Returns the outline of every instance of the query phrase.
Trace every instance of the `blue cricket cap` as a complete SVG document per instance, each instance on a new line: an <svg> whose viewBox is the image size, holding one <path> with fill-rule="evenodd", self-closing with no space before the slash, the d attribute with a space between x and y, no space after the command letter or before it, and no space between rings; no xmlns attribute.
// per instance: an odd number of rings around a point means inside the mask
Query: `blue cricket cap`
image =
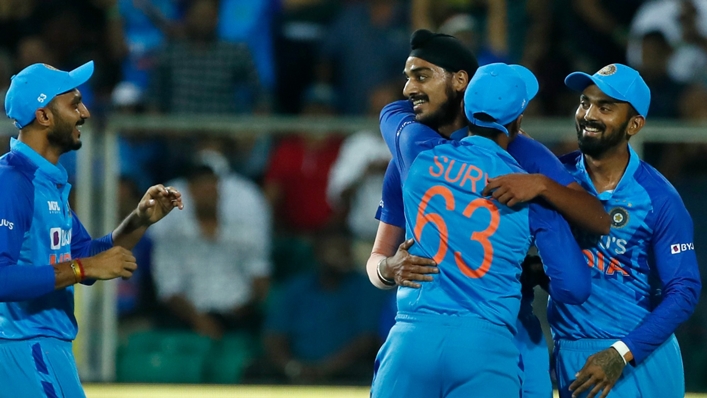
<svg viewBox="0 0 707 398"><path fill-rule="evenodd" d="M11 83L5 98L5 111L8 117L14 120L15 126L20 129L31 123L35 118L35 110L45 106L57 95L73 90L87 81L92 76L94 69L93 61L90 61L69 72L59 70L49 65L40 63L30 65L11 78Z"/></svg>
<svg viewBox="0 0 707 398"><path fill-rule="evenodd" d="M565 84L571 89L582 93L588 86L594 84L604 93L610 97L620 101L628 102L636 111L640 115L646 118L648 113L651 97L650 90L638 71L626 65L615 63L604 67L591 76L582 72L574 72L568 75L565 79Z"/></svg>
<svg viewBox="0 0 707 398"><path fill-rule="evenodd" d="M538 92L539 86L537 79L531 71L520 65L510 65L502 63L493 63L481 67L476 71L467 88L464 97L464 113L471 124L483 127L493 128L509 134L505 126L519 117L525 110L530 102Z"/></svg>

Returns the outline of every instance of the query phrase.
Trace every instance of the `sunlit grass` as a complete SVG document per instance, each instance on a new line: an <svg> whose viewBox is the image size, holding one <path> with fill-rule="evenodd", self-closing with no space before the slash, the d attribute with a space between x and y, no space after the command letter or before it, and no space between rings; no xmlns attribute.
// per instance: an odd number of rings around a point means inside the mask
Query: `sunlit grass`
<svg viewBox="0 0 707 398"><path fill-rule="evenodd" d="M88 398L171 398L175 397L204 398L304 398L369 398L369 388L353 387L291 387L269 386L236 386L172 385L136 385L114 384L93 384L84 386ZM687 394L685 398L707 398L707 394Z"/></svg>

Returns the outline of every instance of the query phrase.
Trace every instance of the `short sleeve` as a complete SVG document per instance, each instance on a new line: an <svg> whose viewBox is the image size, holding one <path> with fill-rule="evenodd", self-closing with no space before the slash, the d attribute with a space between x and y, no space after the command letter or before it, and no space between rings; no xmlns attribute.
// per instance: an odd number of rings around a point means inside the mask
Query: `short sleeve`
<svg viewBox="0 0 707 398"><path fill-rule="evenodd" d="M395 163L392 159L389 163L384 176L384 180L382 190L382 197L375 216L379 221L401 228L405 228L405 220L402 191L399 171Z"/></svg>
<svg viewBox="0 0 707 398"><path fill-rule="evenodd" d="M431 128L416 121L410 101L402 100L386 105L380 113L380 124L381 134L398 166L400 172L401 182L405 181L408 170L419 153L447 141Z"/></svg>

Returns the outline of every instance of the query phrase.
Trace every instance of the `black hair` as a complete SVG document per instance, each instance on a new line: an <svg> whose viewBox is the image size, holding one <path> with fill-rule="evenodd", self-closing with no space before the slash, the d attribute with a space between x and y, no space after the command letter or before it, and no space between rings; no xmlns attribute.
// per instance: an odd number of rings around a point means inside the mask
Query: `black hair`
<svg viewBox="0 0 707 398"><path fill-rule="evenodd" d="M470 132L474 135L476 135L491 139L495 139L499 134L504 134L503 131L496 129L497 128L484 127L469 123L468 127Z"/></svg>
<svg viewBox="0 0 707 398"><path fill-rule="evenodd" d="M492 139L496 138L498 134L505 134L504 132L498 129L490 127L479 126L469 122L468 125L469 130L472 134ZM477 119L484 122L495 122L498 120L491 116L486 113L481 112L477 112L472 116ZM510 133L510 127L515 120L504 126Z"/></svg>

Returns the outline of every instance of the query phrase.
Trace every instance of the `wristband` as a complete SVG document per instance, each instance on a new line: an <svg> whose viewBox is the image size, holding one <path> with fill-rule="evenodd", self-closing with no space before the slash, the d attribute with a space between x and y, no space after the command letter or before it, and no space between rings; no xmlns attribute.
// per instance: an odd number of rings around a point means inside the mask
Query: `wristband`
<svg viewBox="0 0 707 398"><path fill-rule="evenodd" d="M78 265L79 271L80 269L81 281L84 281L86 278L85 269L80 259L75 259L75 260Z"/></svg>
<svg viewBox="0 0 707 398"><path fill-rule="evenodd" d="M82 282L85 278L85 272L82 264L80 260L78 259L74 259L70 264L71 267L76 279L76 283L78 283Z"/></svg>
<svg viewBox="0 0 707 398"><path fill-rule="evenodd" d="M81 281L81 272L76 261L74 260L75 261L71 261L70 266L74 274L75 278L75 283L80 283Z"/></svg>
<svg viewBox="0 0 707 398"><path fill-rule="evenodd" d="M626 366L628 363L626 359L625 360L625 355L630 352L630 350L625 343L621 341L618 341L611 345L612 349L613 348L619 353Z"/></svg>
<svg viewBox="0 0 707 398"><path fill-rule="evenodd" d="M377 266L377 275L379 279L384 285L389 286L395 286L396 284L395 280L389 279L383 276L381 272L381 266L384 261L387 261L387 257L380 260Z"/></svg>

